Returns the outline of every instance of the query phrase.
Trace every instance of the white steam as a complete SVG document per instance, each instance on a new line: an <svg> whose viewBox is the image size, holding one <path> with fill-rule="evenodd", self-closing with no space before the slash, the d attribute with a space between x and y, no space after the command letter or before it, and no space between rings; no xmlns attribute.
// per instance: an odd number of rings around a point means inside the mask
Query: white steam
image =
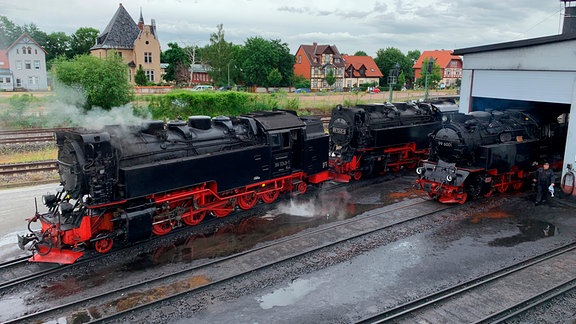
<svg viewBox="0 0 576 324"><path fill-rule="evenodd" d="M101 129L107 125L139 125L144 119L133 115L133 107L131 103L118 107L114 107L108 111L98 107L93 107L90 111L85 111L82 107L86 101L86 95L82 89L78 89L63 85L58 85L54 93L54 99L47 102L42 115L46 123L46 127L54 127L65 126L82 127L95 130Z"/></svg>
<svg viewBox="0 0 576 324"><path fill-rule="evenodd" d="M305 201L299 201L292 199L286 203L280 203L276 209L276 214L285 214L303 217L320 217L342 219L350 217L350 205L351 207L350 195L347 191L333 193L320 195L319 197L310 199Z"/></svg>

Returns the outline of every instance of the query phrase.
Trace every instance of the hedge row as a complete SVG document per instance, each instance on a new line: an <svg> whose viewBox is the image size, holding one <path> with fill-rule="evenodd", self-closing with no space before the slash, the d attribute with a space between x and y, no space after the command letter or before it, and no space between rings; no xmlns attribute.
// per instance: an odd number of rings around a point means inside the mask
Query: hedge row
<svg viewBox="0 0 576 324"><path fill-rule="evenodd" d="M153 119L173 119L179 116L184 118L194 115L204 115L213 117L220 115L231 116L261 110L271 110L274 108L279 108L279 102L271 96L261 96L254 94L243 92L228 91L226 92L193 92L185 90L177 90L164 95L152 97L148 107Z"/></svg>

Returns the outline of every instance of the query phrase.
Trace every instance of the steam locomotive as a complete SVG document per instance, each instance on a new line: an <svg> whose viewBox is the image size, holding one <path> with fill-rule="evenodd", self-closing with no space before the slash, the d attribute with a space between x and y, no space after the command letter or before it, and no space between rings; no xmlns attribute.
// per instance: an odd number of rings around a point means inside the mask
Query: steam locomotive
<svg viewBox="0 0 576 324"><path fill-rule="evenodd" d="M336 181L347 182L352 178L358 180L364 175L374 175L390 170L397 172L403 168L415 168L420 160L426 157L428 153L428 146L427 135L441 125L442 114L437 107L429 103L419 103L407 102L393 104L389 103L360 105L350 108L339 106L333 109L329 127L329 131L331 142L330 155L330 168Z"/></svg>
<svg viewBox="0 0 576 324"><path fill-rule="evenodd" d="M550 133L542 120L526 112L514 110L502 111L478 111L467 114L457 113L447 115L447 121L439 128L429 135L430 149L428 160L422 160L422 165L416 169L418 176L417 185L427 192L429 196L443 203L463 203L467 200L491 195L494 191L505 192L511 188L518 191L530 178L531 172L535 171L536 163L549 154Z"/></svg>
<svg viewBox="0 0 576 324"><path fill-rule="evenodd" d="M283 193L301 194L307 191L308 185L319 185L329 180L359 179L363 172L370 174L387 169L397 170L403 167L415 167L421 154L426 151L423 141L430 130L441 122L441 113L434 105L422 104L376 104L335 108L329 126L332 143L319 118L298 116L295 112L283 110L256 112L236 117L191 116L187 121L179 120L168 122L148 121L136 126L108 126L101 130L73 130L57 132L58 162L62 188L58 193L43 196L43 202L49 212L36 214L29 221L30 234L18 237L19 247L33 251L32 262L73 263L84 254L86 247L104 254L112 249L113 244L140 241L155 235L165 235L175 227L197 225L208 215L224 217L237 208L248 210L259 202L272 203ZM37 221L42 225L39 231L32 230L30 224Z"/></svg>

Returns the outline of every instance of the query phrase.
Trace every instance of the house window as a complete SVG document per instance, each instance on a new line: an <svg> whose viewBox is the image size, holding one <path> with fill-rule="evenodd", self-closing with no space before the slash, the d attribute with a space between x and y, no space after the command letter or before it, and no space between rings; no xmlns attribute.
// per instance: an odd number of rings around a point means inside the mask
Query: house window
<svg viewBox="0 0 576 324"><path fill-rule="evenodd" d="M32 54L31 47L28 47L27 50L28 54Z"/></svg>
<svg viewBox="0 0 576 324"><path fill-rule="evenodd" d="M21 79L17 78L16 81L16 87L22 87L22 83Z"/></svg>
<svg viewBox="0 0 576 324"><path fill-rule="evenodd" d="M152 63L152 53L150 52L145 52L144 55L144 62L147 63Z"/></svg>
<svg viewBox="0 0 576 324"><path fill-rule="evenodd" d="M302 63L302 56L300 55L298 55L298 63Z"/></svg>
<svg viewBox="0 0 576 324"><path fill-rule="evenodd" d="M22 70L22 62L21 60L17 60L16 62L17 70Z"/></svg>
<svg viewBox="0 0 576 324"><path fill-rule="evenodd" d="M26 54L26 47L22 47L22 54Z"/></svg>
<svg viewBox="0 0 576 324"><path fill-rule="evenodd" d="M148 80L149 81L154 82L154 70L145 70L145 74Z"/></svg>
<svg viewBox="0 0 576 324"><path fill-rule="evenodd" d="M40 60L34 60L34 69L39 70L40 68Z"/></svg>
<svg viewBox="0 0 576 324"><path fill-rule="evenodd" d="M340 63L340 58L335 58L334 61L336 63Z"/></svg>
<svg viewBox="0 0 576 324"><path fill-rule="evenodd" d="M458 62L456 61L451 61L450 63L450 67L457 67L458 66Z"/></svg>
<svg viewBox="0 0 576 324"><path fill-rule="evenodd" d="M16 54L19 54L19 49L16 49Z"/></svg>
<svg viewBox="0 0 576 324"><path fill-rule="evenodd" d="M11 83L11 78L10 77L6 77L5 79L5 83Z"/></svg>
<svg viewBox="0 0 576 324"><path fill-rule="evenodd" d="M31 62L30 60L26 60L25 63L25 69L30 70L31 68Z"/></svg>
<svg viewBox="0 0 576 324"><path fill-rule="evenodd" d="M34 51L36 55L38 54L37 49L34 50Z"/></svg>

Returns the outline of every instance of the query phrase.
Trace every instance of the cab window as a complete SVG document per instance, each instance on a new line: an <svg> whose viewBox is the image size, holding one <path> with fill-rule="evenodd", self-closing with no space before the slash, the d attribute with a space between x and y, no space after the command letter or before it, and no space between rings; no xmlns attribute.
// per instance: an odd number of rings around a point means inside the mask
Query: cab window
<svg viewBox="0 0 576 324"><path fill-rule="evenodd" d="M290 142L291 144L290 137L290 133L286 132L282 132L284 133L278 133L270 134L270 145L274 147L289 148L291 147Z"/></svg>

